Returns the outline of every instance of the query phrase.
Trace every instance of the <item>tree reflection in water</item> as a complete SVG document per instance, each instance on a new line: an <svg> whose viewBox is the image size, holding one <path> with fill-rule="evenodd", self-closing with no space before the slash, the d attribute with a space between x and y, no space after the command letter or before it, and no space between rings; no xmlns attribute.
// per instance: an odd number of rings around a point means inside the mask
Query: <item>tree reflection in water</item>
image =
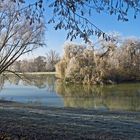
<svg viewBox="0 0 140 140"><path fill-rule="evenodd" d="M4 82L5 80L3 75L1 75L0 78L0 89L1 91L4 85Z"/></svg>
<svg viewBox="0 0 140 140"><path fill-rule="evenodd" d="M32 86L36 87L40 89L43 88L47 88L48 91L54 91L55 86L54 82L55 84L55 76L53 75L48 74L50 75L43 74L39 75L40 74L29 74L19 75L19 77L15 75L11 74L7 74L9 75L4 75L0 76L0 83L2 84L0 84L2 88L5 85L3 84L9 82L10 84L17 85L22 84L20 85L28 86Z"/></svg>
<svg viewBox="0 0 140 140"><path fill-rule="evenodd" d="M125 84L115 85L97 86L92 86L84 85L86 86L76 85L65 85L61 83L57 83L56 85L56 89L57 93L61 95L64 99L64 105L68 107L72 107L89 108L99 109L120 110L139 111L140 111L140 84Z"/></svg>
<svg viewBox="0 0 140 140"><path fill-rule="evenodd" d="M52 97L50 102L54 104L54 106L59 106L59 99L58 99L56 104L55 102L57 97L63 99L63 103L65 107L69 107L88 108L100 109L119 110L140 111L140 83L129 84L109 85L103 86L75 85L71 85L69 84L67 85L57 80L56 80L54 75L42 75L36 74L38 75L32 74L28 75L26 75L22 76L22 79L14 75L2 76L0 78L0 84L1 90L3 87L5 82L6 83L10 83L10 84L19 86L20 85L25 87L28 86L36 87L39 89L43 89L43 88L48 91L43 95L43 100L49 100L48 95L49 94L45 94L49 91L51 93L55 94L56 96L53 95L53 99ZM40 97L38 96L37 101L41 103L42 97L38 98ZM39 94L40 90L36 92ZM27 93L27 90L23 91ZM62 104L62 99L61 102Z"/></svg>

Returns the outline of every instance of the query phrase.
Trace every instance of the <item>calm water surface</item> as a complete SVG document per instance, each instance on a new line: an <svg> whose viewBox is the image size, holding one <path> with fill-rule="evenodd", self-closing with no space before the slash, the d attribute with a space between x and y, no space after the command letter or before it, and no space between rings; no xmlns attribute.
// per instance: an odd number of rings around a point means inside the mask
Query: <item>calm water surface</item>
<svg viewBox="0 0 140 140"><path fill-rule="evenodd" d="M0 95L0 99L5 100L15 101L28 104L30 105L45 106L66 107L87 108L109 110L121 110L136 111L140 111L140 83L130 84L109 85L103 86L93 86L71 85L65 85L60 82L56 80L54 75L26 75L24 80L22 80L15 76L11 75L7 76L6 78L0 77L1 87Z"/></svg>

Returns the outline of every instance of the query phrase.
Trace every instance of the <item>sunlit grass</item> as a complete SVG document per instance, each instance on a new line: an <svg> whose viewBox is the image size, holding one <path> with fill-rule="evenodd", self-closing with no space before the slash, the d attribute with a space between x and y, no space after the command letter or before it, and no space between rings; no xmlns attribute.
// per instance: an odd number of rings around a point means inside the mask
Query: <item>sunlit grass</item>
<svg viewBox="0 0 140 140"><path fill-rule="evenodd" d="M17 72L17 74L24 74L29 75L27 74L32 75L38 75L51 74L56 74L56 72L22 72L24 73L19 72L21 73ZM5 74L14 74L12 73L6 72L8 73Z"/></svg>

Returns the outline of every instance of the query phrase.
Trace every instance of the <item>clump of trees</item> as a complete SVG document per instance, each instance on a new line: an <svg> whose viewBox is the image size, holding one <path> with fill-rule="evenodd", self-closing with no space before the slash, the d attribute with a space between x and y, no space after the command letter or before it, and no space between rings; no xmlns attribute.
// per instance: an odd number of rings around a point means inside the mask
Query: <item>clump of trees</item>
<svg viewBox="0 0 140 140"><path fill-rule="evenodd" d="M57 51L51 50L45 55L47 56L39 56L33 59L23 60L19 60L14 62L8 69L9 70L15 72L47 72L47 71L51 72L55 71L55 65L60 59L60 57L58 53L55 52Z"/></svg>
<svg viewBox="0 0 140 140"><path fill-rule="evenodd" d="M57 77L61 78L62 79L67 82L73 83L94 84L99 84L110 83L121 82L125 81L140 80L140 40L134 39L126 39L128 40L124 40L121 44L115 44L111 42L103 42L99 45L102 47L101 51L96 51L95 49L86 47L86 46L69 43L65 44L64 49L64 54L61 60L56 66Z"/></svg>

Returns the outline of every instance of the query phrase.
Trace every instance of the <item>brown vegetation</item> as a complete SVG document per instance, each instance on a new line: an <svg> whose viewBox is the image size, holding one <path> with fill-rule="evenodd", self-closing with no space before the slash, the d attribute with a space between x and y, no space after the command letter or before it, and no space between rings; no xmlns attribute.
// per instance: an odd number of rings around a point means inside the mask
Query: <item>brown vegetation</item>
<svg viewBox="0 0 140 140"><path fill-rule="evenodd" d="M128 81L135 81L140 80L140 41L135 39L127 39L121 44L117 45L110 42L103 42L101 45L102 51L96 51L82 45L70 44L72 43L65 44L64 49L64 54L61 60L56 66L57 77L62 79L66 82L74 83L93 84L97 84L110 83Z"/></svg>

